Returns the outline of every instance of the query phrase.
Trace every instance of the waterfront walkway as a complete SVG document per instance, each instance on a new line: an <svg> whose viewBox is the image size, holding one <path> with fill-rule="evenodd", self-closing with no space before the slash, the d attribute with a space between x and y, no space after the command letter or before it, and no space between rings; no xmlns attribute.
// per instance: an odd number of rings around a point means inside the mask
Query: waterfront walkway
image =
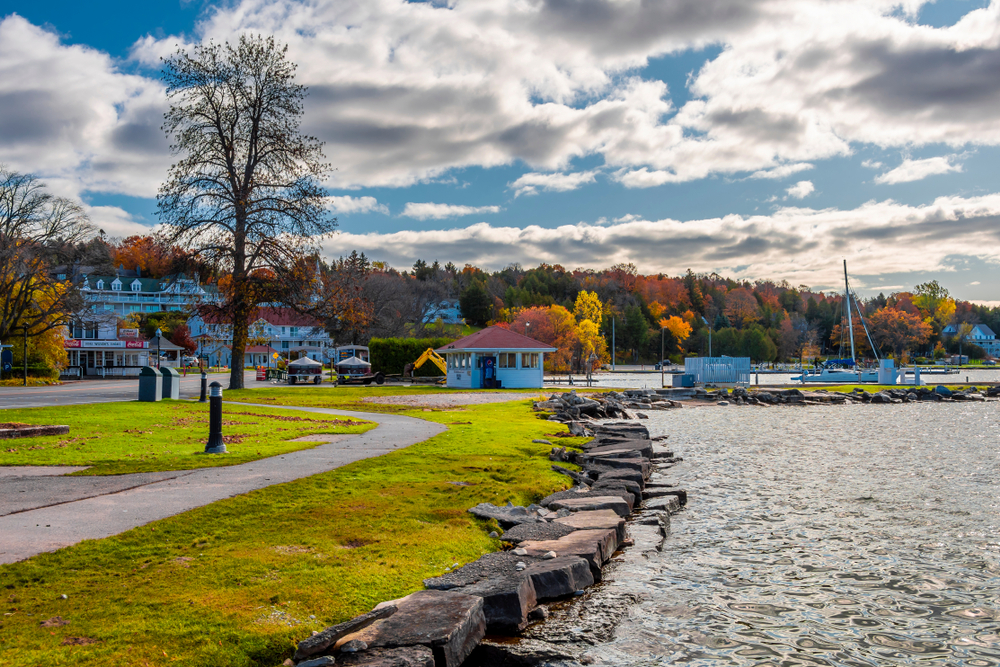
<svg viewBox="0 0 1000 667"><path fill-rule="evenodd" d="M330 409L281 406L281 408L348 417L376 422L379 426L363 434L349 435L329 444L234 466L112 476L63 476L80 468L0 468L0 564L10 563L75 544L83 540L104 538L205 505L252 491L329 471L356 461L385 454L425 440L446 430L445 426L406 416ZM276 407L243 403L247 406Z"/></svg>

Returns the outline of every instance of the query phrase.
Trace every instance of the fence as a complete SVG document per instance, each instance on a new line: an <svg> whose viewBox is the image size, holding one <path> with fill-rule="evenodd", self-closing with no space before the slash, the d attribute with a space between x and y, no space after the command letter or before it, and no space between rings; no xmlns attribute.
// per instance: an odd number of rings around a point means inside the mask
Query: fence
<svg viewBox="0 0 1000 667"><path fill-rule="evenodd" d="M750 357L698 357L698 358L685 358L685 373L693 375L696 383L705 384L727 384L745 386L750 385L751 365Z"/></svg>

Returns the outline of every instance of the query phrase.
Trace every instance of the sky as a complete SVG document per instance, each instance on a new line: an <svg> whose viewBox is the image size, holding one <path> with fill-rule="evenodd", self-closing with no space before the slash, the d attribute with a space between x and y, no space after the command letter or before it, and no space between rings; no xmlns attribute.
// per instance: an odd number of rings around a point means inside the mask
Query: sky
<svg viewBox="0 0 1000 667"><path fill-rule="evenodd" d="M205 40L234 41L242 33L274 34L298 66L297 81L308 87L302 130L321 139L334 171L326 184L340 233L324 243L328 258L359 251L403 269L419 259L499 269L515 261L528 268L542 262L594 269L631 261L644 273L716 272L732 278L785 280L823 290L840 290L845 258L855 287L863 295L901 291L935 278L959 299L1000 303L1000 0L454 0L426 2L395 0L149 0L139 3L0 0L0 165L41 176L53 192L82 200L94 222L111 237L147 232L157 223L155 194L174 160L160 126L167 101L160 75L161 58Z"/></svg>

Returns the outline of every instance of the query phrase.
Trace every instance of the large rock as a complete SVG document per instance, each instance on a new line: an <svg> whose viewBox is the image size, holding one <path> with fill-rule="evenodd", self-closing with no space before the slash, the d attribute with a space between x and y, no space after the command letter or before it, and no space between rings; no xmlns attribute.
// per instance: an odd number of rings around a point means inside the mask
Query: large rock
<svg viewBox="0 0 1000 667"><path fill-rule="evenodd" d="M632 506L625 498L618 496L593 496L584 498L568 498L555 500L548 505L552 510L567 509L571 511L611 510L624 518L631 514Z"/></svg>
<svg viewBox="0 0 1000 667"><path fill-rule="evenodd" d="M592 492L597 493L602 493L606 495L615 495L624 497L622 490L632 495L632 507L642 501L642 487L636 482L629 480L609 479L611 480L600 480L596 482L590 487Z"/></svg>
<svg viewBox="0 0 1000 667"><path fill-rule="evenodd" d="M616 549L618 544L616 531L609 529L603 530L580 530L557 540L545 541L533 541L521 543L521 547L527 550L529 556L541 556L550 551L556 552L557 556L574 555L586 559L596 582L601 579L601 566L609 559Z"/></svg>
<svg viewBox="0 0 1000 667"><path fill-rule="evenodd" d="M340 624L332 626L304 640L298 644L294 657L294 661L302 661L310 657L322 654L344 637L369 626L379 620L386 619L396 612L396 608L388 605Z"/></svg>
<svg viewBox="0 0 1000 667"><path fill-rule="evenodd" d="M566 535L574 531L575 529L560 523L552 522L523 524L514 527L504 532L500 539L506 541L516 543L528 540L548 540L557 539Z"/></svg>
<svg viewBox="0 0 1000 667"><path fill-rule="evenodd" d="M434 667L434 659L432 650L424 646L413 646L394 649L377 649L354 653L340 653L336 659L336 664L348 667Z"/></svg>
<svg viewBox="0 0 1000 667"><path fill-rule="evenodd" d="M515 574L486 579L470 585L454 589L454 592L477 596L483 599L483 611L486 621L486 629L492 635L516 634L526 627L528 613L537 606L536 592L531 579L522 572L516 572Z"/></svg>
<svg viewBox="0 0 1000 667"><path fill-rule="evenodd" d="M625 540L626 520L611 510L597 510L595 511L584 511L576 512L569 516L555 519L553 523L563 525L576 530L614 529L619 544Z"/></svg>
<svg viewBox="0 0 1000 667"><path fill-rule="evenodd" d="M530 578L538 600L551 600L573 595L576 591L584 589L594 584L594 578L588 561L576 555L559 556L552 559L538 561L531 564L523 571Z"/></svg>
<svg viewBox="0 0 1000 667"><path fill-rule="evenodd" d="M396 613L340 640L337 647L355 639L364 641L370 649L388 649L417 646L425 646L433 651L435 667L459 667L485 635L486 627L483 598L451 591L425 590L379 606L390 604L398 608Z"/></svg>
<svg viewBox="0 0 1000 667"><path fill-rule="evenodd" d="M495 642L488 640L479 645L470 658L470 663L479 667L536 667L553 664L580 664L580 655L564 644L554 644L532 639L521 639L515 642Z"/></svg>
<svg viewBox="0 0 1000 667"><path fill-rule="evenodd" d="M627 480L635 482L641 486L645 486L645 478L641 471L632 469L621 469L605 467L598 464L592 467L588 467L588 470L592 470L598 474L598 481L619 480Z"/></svg>
<svg viewBox="0 0 1000 667"><path fill-rule="evenodd" d="M583 489L572 489L554 493L541 500L540 504L550 509L557 509L550 507L552 503L568 499L580 499L604 497L612 496L619 497L632 507L634 507L637 500L624 486L620 485L613 489L605 487L598 491L594 491L589 488Z"/></svg>
<svg viewBox="0 0 1000 667"><path fill-rule="evenodd" d="M473 584L491 578L496 578L515 575L517 571L517 563L526 559L510 552L496 552L485 554L478 559L439 577L425 579L423 583L428 589L439 590L449 590Z"/></svg>

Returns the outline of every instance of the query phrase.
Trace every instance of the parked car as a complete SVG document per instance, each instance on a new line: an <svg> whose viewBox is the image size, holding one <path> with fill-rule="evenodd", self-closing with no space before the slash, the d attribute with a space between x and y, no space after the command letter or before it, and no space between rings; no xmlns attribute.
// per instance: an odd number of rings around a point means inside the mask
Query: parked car
<svg viewBox="0 0 1000 667"><path fill-rule="evenodd" d="M199 365L199 361L198 357L194 356L183 356L182 361L183 365L188 366L195 366Z"/></svg>

